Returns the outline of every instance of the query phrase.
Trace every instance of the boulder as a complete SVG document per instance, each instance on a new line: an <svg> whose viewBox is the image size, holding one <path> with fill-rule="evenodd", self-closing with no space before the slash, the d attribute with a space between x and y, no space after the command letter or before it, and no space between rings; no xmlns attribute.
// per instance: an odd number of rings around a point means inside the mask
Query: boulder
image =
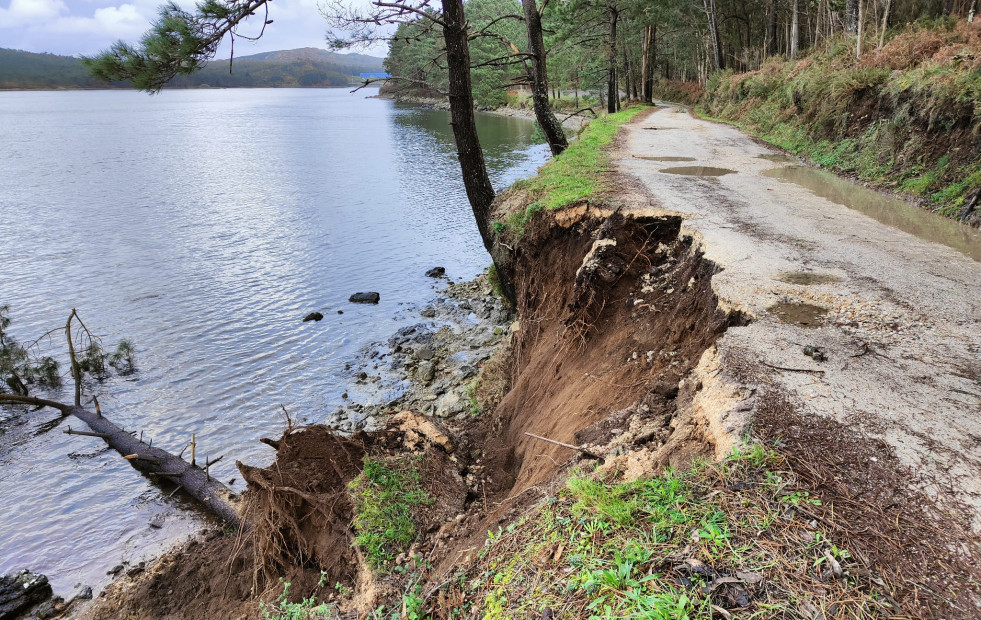
<svg viewBox="0 0 981 620"><path fill-rule="evenodd" d="M319 312L312 312L303 318L303 322L314 321L319 321L323 319L324 315Z"/></svg>
<svg viewBox="0 0 981 620"><path fill-rule="evenodd" d="M359 292L350 296L349 301L353 303L368 303L377 304L380 300L380 294L376 292Z"/></svg>
<svg viewBox="0 0 981 620"><path fill-rule="evenodd" d="M433 348L429 345L425 345L415 350L415 355L418 359L423 360L431 360L435 356L435 352Z"/></svg>
<svg viewBox="0 0 981 620"><path fill-rule="evenodd" d="M445 276L445 272L446 272L445 268L441 266L437 266L425 272L425 276L433 278L439 278Z"/></svg>
<svg viewBox="0 0 981 620"><path fill-rule="evenodd" d="M46 576L23 570L13 574L0 576L0 620L11 620L27 609L50 598L52 594L52 590Z"/></svg>

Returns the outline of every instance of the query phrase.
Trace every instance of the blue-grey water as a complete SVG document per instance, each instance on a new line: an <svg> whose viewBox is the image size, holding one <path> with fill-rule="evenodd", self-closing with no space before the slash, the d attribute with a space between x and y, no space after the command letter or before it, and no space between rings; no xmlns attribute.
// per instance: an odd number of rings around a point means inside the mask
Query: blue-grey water
<svg viewBox="0 0 981 620"><path fill-rule="evenodd" d="M72 307L109 344L125 336L136 344L138 373L109 380L98 388L104 413L126 428L141 430L158 445L178 452L195 433L199 455L226 456L212 471L225 481L238 477L235 460L264 465L273 452L255 440L282 431L281 403L300 418L321 422L337 405L348 377L343 367L365 343L385 338L414 317L412 309L435 295L425 269L442 264L453 279L473 277L489 265L465 199L447 113L406 107L344 90L170 90L154 97L132 92L0 92L0 302L11 305L11 334L23 343L63 323ZM59 421L53 411L0 410L0 574L26 567L49 575L58 594L69 594L76 583L102 587L113 564L149 558L201 526L201 518L170 499L95 439L61 433L73 420ZM479 130L497 188L533 172L547 157L547 148L531 143L532 124L522 119L481 116ZM379 291L382 302L376 306L349 304L348 295L362 290ZM303 316L316 309L326 316L321 323L300 323ZM43 343L60 355L61 341Z"/></svg>

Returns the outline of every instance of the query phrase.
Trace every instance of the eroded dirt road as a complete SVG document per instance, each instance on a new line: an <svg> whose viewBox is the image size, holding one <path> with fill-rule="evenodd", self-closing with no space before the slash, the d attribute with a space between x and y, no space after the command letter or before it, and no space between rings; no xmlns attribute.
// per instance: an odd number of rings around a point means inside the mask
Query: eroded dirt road
<svg viewBox="0 0 981 620"><path fill-rule="evenodd" d="M962 502L973 512L973 529L981 529L981 264L961 251L921 239L821 197L801 186L764 176L764 171L790 165L735 128L694 118L679 108L664 107L626 127L621 150L614 155L620 171L638 179L663 209L684 214L686 231L703 242L706 256L723 270L713 278L713 286L723 302L746 311L753 319L748 326L731 328L717 345L722 366L756 395L782 393L805 420L833 419L886 442L917 477L910 483L937 498ZM678 166L717 167L735 171L721 176L690 176L662 170ZM758 400L742 419L728 419L728 431L740 432L752 425L763 403ZM817 359L804 353L805 346L818 349ZM653 158L687 158L671 162ZM967 245L977 241L968 233Z"/></svg>

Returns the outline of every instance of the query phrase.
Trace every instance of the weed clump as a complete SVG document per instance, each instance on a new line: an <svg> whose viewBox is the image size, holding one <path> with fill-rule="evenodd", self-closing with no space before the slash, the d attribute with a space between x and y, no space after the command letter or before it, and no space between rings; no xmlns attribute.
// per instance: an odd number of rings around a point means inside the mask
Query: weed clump
<svg viewBox="0 0 981 620"><path fill-rule="evenodd" d="M375 570L382 570L410 545L416 537L416 513L420 508L432 504L433 500L422 486L418 457L414 455L402 455L394 457L378 458L370 456L365 456L363 472L349 483L349 491L354 502L354 517L355 543L362 551L368 564Z"/></svg>

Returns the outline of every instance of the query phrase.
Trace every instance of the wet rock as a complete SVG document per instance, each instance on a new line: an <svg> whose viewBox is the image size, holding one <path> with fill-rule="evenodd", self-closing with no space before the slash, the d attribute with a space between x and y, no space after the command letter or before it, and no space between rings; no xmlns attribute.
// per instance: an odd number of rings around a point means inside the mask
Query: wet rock
<svg viewBox="0 0 981 620"><path fill-rule="evenodd" d="M425 272L425 276L433 278L439 278L445 276L445 267L437 266Z"/></svg>
<svg viewBox="0 0 981 620"><path fill-rule="evenodd" d="M91 600L93 597L93 591L90 586L78 584L76 587L78 588L78 592L72 597L71 601L80 600Z"/></svg>
<svg viewBox="0 0 981 620"><path fill-rule="evenodd" d="M350 296L349 301L353 303L366 303L377 304L380 300L380 294L376 292L359 292Z"/></svg>
<svg viewBox="0 0 981 620"><path fill-rule="evenodd" d="M435 364L430 361L426 361L421 363L420 363L416 371L416 378L425 385L429 383L435 378Z"/></svg>
<svg viewBox="0 0 981 620"><path fill-rule="evenodd" d="M415 355L418 359L423 360L431 360L435 356L435 352L433 348L429 345L425 345L416 350Z"/></svg>
<svg viewBox="0 0 981 620"><path fill-rule="evenodd" d="M437 314L435 309L430 307L423 309L420 313L421 316L427 318L434 318Z"/></svg>
<svg viewBox="0 0 981 620"><path fill-rule="evenodd" d="M323 313L317 312L312 312L303 318L302 322L317 321L321 321L324 317Z"/></svg>
<svg viewBox="0 0 981 620"><path fill-rule="evenodd" d="M51 597L52 590L46 576L23 570L13 574L0 576L0 620L11 620L25 610Z"/></svg>
<svg viewBox="0 0 981 620"><path fill-rule="evenodd" d="M54 601L52 600L43 603L35 609L33 617L42 620L46 620L50 618L53 618L60 613Z"/></svg>

